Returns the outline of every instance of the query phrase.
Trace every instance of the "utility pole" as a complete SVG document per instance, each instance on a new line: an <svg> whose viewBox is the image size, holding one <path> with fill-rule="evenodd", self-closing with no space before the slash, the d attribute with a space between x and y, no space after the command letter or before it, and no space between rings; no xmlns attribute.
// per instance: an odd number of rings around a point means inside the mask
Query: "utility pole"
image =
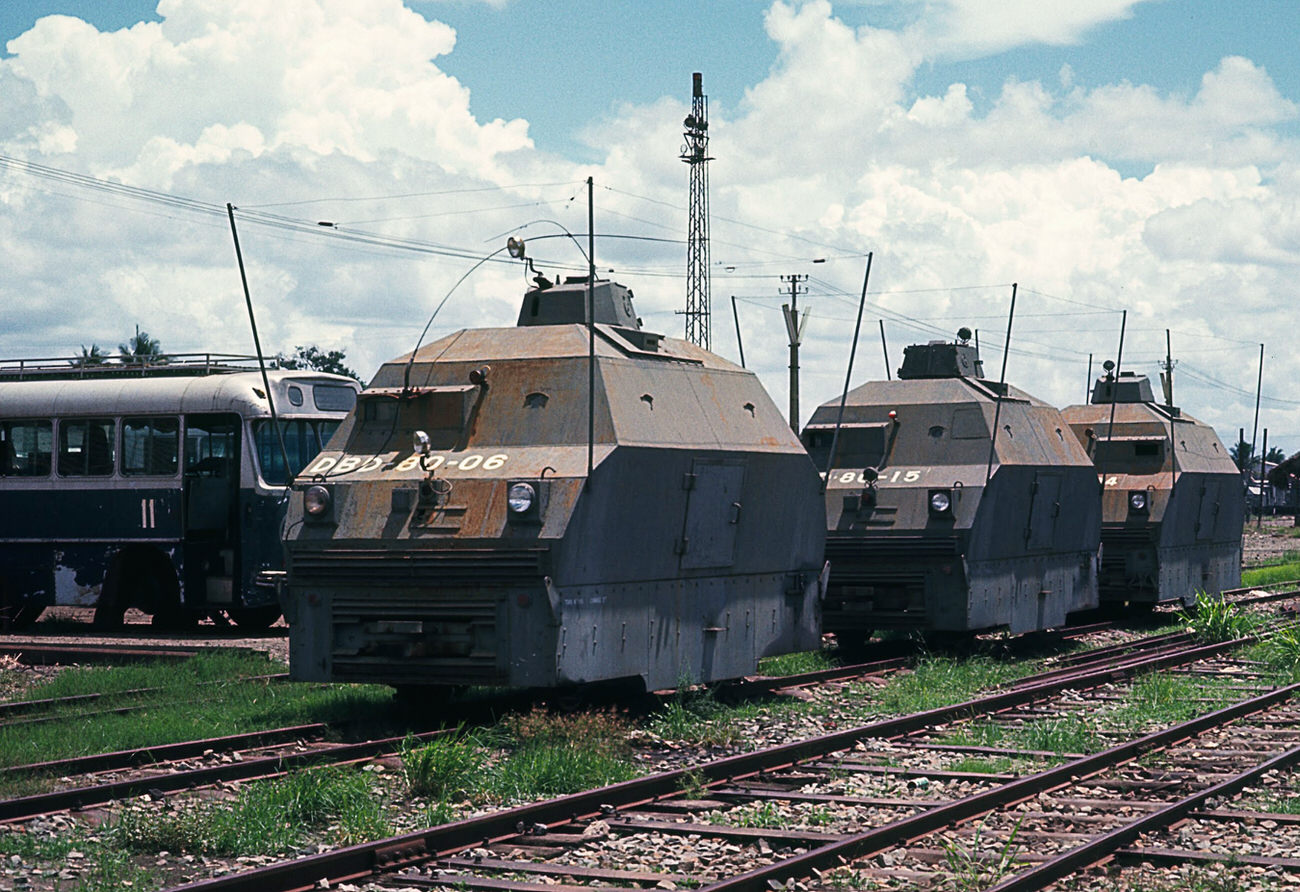
<svg viewBox="0 0 1300 892"><path fill-rule="evenodd" d="M793 274L788 276L781 275L781 282L790 284L790 303L782 305L782 310L789 337L790 360L789 365L790 380L789 387L789 417L792 430L798 435L800 418L799 403L799 349L808 314L806 308L801 318L798 311L797 298L800 293L806 293L806 288L802 288L800 283L808 279L806 275Z"/></svg>
<svg viewBox="0 0 1300 892"><path fill-rule="evenodd" d="M1167 352L1164 362L1160 364L1162 369L1161 378L1165 401L1165 406L1174 407L1173 394L1173 371L1175 363L1172 359L1171 351L1170 330L1166 329Z"/></svg>
<svg viewBox="0 0 1300 892"><path fill-rule="evenodd" d="M708 155L707 98L702 91L702 73L693 73L692 111L684 120L684 141L679 158L689 165L690 173L685 322L685 339L706 349L710 349L710 301L707 161L712 160Z"/></svg>

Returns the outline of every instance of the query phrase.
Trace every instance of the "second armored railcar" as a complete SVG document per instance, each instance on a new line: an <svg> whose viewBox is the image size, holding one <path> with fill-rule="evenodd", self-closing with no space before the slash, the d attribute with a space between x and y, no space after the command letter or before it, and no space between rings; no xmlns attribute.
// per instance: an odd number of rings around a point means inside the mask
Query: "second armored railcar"
<svg viewBox="0 0 1300 892"><path fill-rule="evenodd" d="M827 479L828 557L831 573L824 613L825 628L851 643L882 627L944 632L966 632L1004 626L1016 634L1063 624L1068 613L1096 606L1100 497L1092 464L1056 409L1016 389L985 380L976 348L966 343L933 343L907 347L897 380L870 382L848 392L836 453L831 455L840 401L836 399L817 408L803 434L804 443Z"/></svg>
<svg viewBox="0 0 1300 892"><path fill-rule="evenodd" d="M298 478L290 507L287 615L291 618L291 674L297 679L377 682L406 687L476 684L543 687L639 676L650 688L671 686L684 677L709 681L753 672L759 657L819 646L825 517L815 468L754 375L694 345L641 330L628 289L604 280L594 287L594 354L585 320L586 280L552 286L543 280L525 296L517 327L459 331L382 366L330 448Z"/></svg>
<svg viewBox="0 0 1300 892"><path fill-rule="evenodd" d="M1092 457L1103 485L1102 559L1100 580L1102 602L1150 606L1165 599L1193 603L1198 591L1214 593L1240 586L1244 505L1239 470L1212 428L1170 405L1156 403L1149 378L1130 372L1108 373L1095 383L1090 404L1067 407L1062 413Z"/></svg>

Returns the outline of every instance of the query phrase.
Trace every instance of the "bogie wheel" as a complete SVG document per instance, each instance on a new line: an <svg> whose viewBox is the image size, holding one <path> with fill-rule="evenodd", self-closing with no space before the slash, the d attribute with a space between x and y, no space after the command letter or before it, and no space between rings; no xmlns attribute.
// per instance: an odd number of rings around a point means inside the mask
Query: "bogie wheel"
<svg viewBox="0 0 1300 892"><path fill-rule="evenodd" d="M242 631L264 631L274 624L282 614L280 607L275 605L253 608L245 607L232 607L226 609L226 614Z"/></svg>

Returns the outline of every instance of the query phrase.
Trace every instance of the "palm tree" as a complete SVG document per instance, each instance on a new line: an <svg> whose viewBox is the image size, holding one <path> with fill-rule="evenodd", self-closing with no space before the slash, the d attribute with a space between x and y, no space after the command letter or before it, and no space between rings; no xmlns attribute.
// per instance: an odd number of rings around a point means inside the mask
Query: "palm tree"
<svg viewBox="0 0 1300 892"><path fill-rule="evenodd" d="M119 351L122 362L135 364L156 363L164 361L160 359L163 353L159 339L150 337L147 332L141 330L137 323L134 336L125 343L119 345Z"/></svg>
<svg viewBox="0 0 1300 892"><path fill-rule="evenodd" d="M104 365L109 358L101 349L97 344L93 344L88 348L84 345L81 346L81 356L73 359L70 363L73 367L81 368Z"/></svg>

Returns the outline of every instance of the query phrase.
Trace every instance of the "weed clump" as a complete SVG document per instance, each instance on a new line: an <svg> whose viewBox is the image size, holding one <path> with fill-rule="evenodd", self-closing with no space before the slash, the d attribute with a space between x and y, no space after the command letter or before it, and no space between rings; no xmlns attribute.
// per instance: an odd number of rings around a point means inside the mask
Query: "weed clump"
<svg viewBox="0 0 1300 892"><path fill-rule="evenodd" d="M1200 590L1197 595L1193 609L1182 614L1181 619L1185 627L1197 641L1208 644L1241 639L1252 635L1259 625L1259 620L1240 611L1236 606Z"/></svg>

